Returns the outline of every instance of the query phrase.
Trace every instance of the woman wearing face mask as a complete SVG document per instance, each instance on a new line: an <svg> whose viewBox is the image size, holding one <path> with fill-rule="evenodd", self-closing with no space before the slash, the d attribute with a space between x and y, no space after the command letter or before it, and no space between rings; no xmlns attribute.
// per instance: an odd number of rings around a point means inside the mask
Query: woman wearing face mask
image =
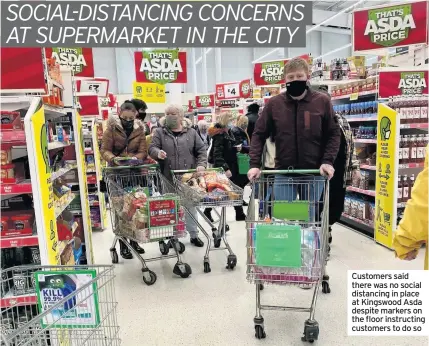
<svg viewBox="0 0 429 346"><path fill-rule="evenodd" d="M145 119L147 115L147 109L148 109L147 105L144 101L137 99L133 99L129 102L133 103L133 104L138 112L136 119L138 119L143 127L145 132L145 136L150 134L150 129L145 123Z"/></svg>
<svg viewBox="0 0 429 346"><path fill-rule="evenodd" d="M217 122L214 126L209 128L208 132L212 142L212 147L209 154L209 162L216 168L223 168L227 177L231 179L231 181L239 186L244 184L243 183L238 172L238 167L237 152L249 153L249 148L243 146L243 142L237 141L232 130L233 126L232 121L232 116L230 112L224 112L219 115ZM235 206L236 217L236 221L244 221L246 217L241 206ZM204 213L209 220L213 220L211 216L211 208L206 208Z"/></svg>
<svg viewBox="0 0 429 346"><path fill-rule="evenodd" d="M206 150L209 148L210 144L210 138L208 135L208 123L204 120L199 120L197 126L194 127L194 128L197 132L201 138L205 146Z"/></svg>
<svg viewBox="0 0 429 346"><path fill-rule="evenodd" d="M172 180L171 170L186 170L195 169L198 171L204 171L207 165L207 155L205 147L200 137L192 127L190 120L184 119L183 108L178 105L169 105L165 111L165 116L160 121L161 127L156 129L153 135L151 144L149 148L149 155L159 163L162 173L167 179ZM189 232L192 244L198 247L204 246L204 242L198 237L198 233L197 226L186 213L186 219L187 231ZM189 210L197 220L197 213L195 208L190 208Z"/></svg>
<svg viewBox="0 0 429 346"><path fill-rule="evenodd" d="M119 116L113 116L108 121L108 125L103 135L102 143L100 152L103 158L108 164L113 166L118 164L118 158L123 157L133 157L139 160L144 160L147 156L147 151L146 140L143 128L136 119L137 111L132 102L125 102L121 107ZM127 246L120 241L120 254L125 259L131 259L133 256ZM144 253L144 250L135 242L131 240L130 245L139 253Z"/></svg>

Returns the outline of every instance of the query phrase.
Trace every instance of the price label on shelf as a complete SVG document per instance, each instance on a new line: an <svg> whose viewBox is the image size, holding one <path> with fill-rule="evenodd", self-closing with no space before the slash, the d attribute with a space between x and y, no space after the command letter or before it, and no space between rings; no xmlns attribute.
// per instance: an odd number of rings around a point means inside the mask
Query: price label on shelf
<svg viewBox="0 0 429 346"><path fill-rule="evenodd" d="M240 84L238 83L232 83L224 86L224 90L225 98L236 98L240 97Z"/></svg>
<svg viewBox="0 0 429 346"><path fill-rule="evenodd" d="M358 99L359 95L359 93L352 93L350 96L350 100L353 101Z"/></svg>

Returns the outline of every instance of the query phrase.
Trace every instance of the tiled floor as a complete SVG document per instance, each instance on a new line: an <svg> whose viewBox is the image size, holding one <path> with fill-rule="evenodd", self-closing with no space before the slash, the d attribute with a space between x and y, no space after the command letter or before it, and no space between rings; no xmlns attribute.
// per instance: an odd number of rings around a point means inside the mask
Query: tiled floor
<svg viewBox="0 0 429 346"><path fill-rule="evenodd" d="M116 265L116 295L119 305L118 317L120 321L122 344L126 346L143 345L193 345L198 346L221 345L225 346L260 345L303 345L300 339L307 313L264 311L265 325L267 339L257 340L254 336L253 318L255 313L255 287L246 282L246 258L244 222L233 222L234 218L233 209L228 214L228 219L231 229L228 236L230 243L238 258L237 267L232 271L225 269L226 255L224 251L211 252L211 273L203 273L203 262L204 250L193 246L185 239L186 251L182 258L192 267L193 275L187 279L178 278L172 272L175 259L158 262L150 262L150 268L159 276L157 281L152 287L143 284L140 263L137 259L127 260L120 259L120 263ZM316 314L316 318L320 325L320 335L315 344L323 346L348 345L393 345L397 346L406 345L419 346L428 344L428 338L397 337L347 337L347 269L423 269L423 253L414 262L405 262L395 259L393 252L375 244L372 240L341 226L335 226L333 233L332 255L328 267L332 292L328 295L320 294ZM265 303L297 305L306 306L310 304L311 292L294 287L269 286L263 291L262 298ZM111 229L100 233L94 233L93 239L97 264L111 264L109 249L113 236ZM146 244L147 255L159 255L158 244Z"/></svg>

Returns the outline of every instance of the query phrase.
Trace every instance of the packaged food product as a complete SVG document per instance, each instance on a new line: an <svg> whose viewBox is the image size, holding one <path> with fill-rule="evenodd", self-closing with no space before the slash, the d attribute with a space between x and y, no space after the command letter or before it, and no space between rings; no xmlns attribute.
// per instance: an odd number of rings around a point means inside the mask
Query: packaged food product
<svg viewBox="0 0 429 346"><path fill-rule="evenodd" d="M20 215L12 216L11 219L13 223L14 229L18 230L22 230L27 228L31 228L32 227L31 223L32 215L30 214L23 214L25 215Z"/></svg>
<svg viewBox="0 0 429 346"><path fill-rule="evenodd" d="M14 179L15 175L15 165L13 164L9 164L7 165L2 165L1 168L1 182L4 183L4 181L10 179Z"/></svg>
<svg viewBox="0 0 429 346"><path fill-rule="evenodd" d="M22 129L21 118L21 117L19 112L4 111L2 110L0 114L1 114L1 126L3 130L11 130Z"/></svg>
<svg viewBox="0 0 429 346"><path fill-rule="evenodd" d="M182 176L181 181L184 183L188 182L193 176L193 174L191 173L186 173Z"/></svg>
<svg viewBox="0 0 429 346"><path fill-rule="evenodd" d="M0 219L1 224L0 225L0 231L2 232L6 232L8 231L8 227L9 217L5 216L2 216Z"/></svg>
<svg viewBox="0 0 429 346"><path fill-rule="evenodd" d="M207 186L206 185L205 178L202 176L201 176L197 178L198 185L203 189L206 190Z"/></svg>
<svg viewBox="0 0 429 346"><path fill-rule="evenodd" d="M1 165L7 165L11 163L11 148L1 148L0 153L1 161Z"/></svg>

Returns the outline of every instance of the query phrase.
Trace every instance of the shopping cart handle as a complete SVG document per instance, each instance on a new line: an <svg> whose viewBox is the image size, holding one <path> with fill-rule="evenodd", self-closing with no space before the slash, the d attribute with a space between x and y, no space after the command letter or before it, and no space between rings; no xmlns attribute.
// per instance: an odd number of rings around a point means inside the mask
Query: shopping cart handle
<svg viewBox="0 0 429 346"><path fill-rule="evenodd" d="M145 165L129 166L114 166L104 167L103 170L104 171L125 170L124 169L130 170L139 169L152 169L157 168L160 166L157 164L143 164Z"/></svg>
<svg viewBox="0 0 429 346"><path fill-rule="evenodd" d="M290 169L286 170L262 170L261 173L264 174L271 174L269 175L276 174L286 174L284 175L293 174L311 174L320 175L320 171L317 169Z"/></svg>
<svg viewBox="0 0 429 346"><path fill-rule="evenodd" d="M187 170L172 170L170 171L174 174L178 174L187 173L196 172L196 169L191 169ZM222 171L222 168L208 168L204 170L207 171Z"/></svg>

